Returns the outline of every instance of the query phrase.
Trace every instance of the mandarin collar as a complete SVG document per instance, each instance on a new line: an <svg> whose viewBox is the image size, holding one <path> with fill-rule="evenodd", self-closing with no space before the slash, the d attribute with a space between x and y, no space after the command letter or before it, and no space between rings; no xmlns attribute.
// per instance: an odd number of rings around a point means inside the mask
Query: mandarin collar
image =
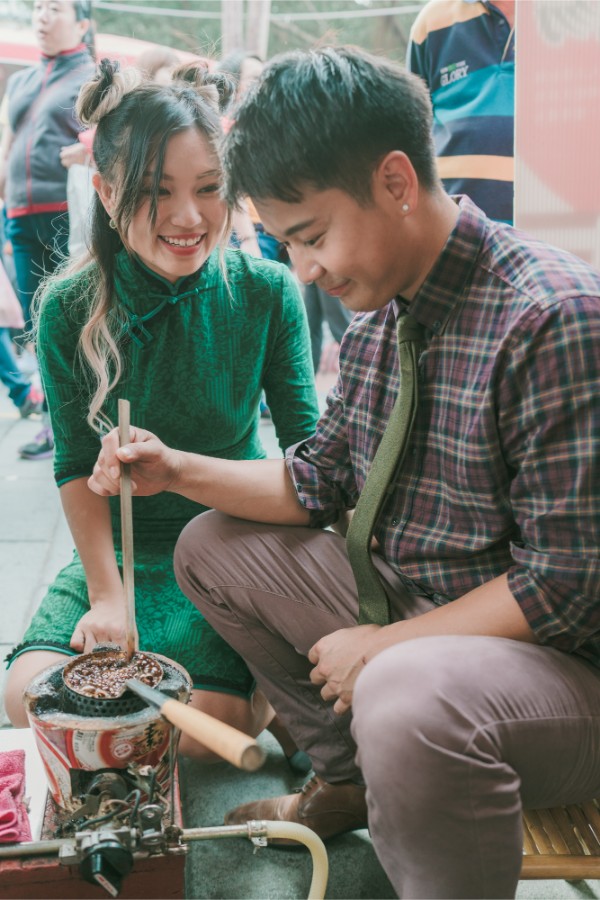
<svg viewBox="0 0 600 900"><path fill-rule="evenodd" d="M129 253L124 249L117 255L117 272L121 283L117 285L119 300L128 308L144 313L150 311L158 301L166 297L170 299L181 299L190 293L200 290L218 263L215 257L219 250L215 250L198 270L190 275L184 276L173 283L153 271L135 255Z"/></svg>
<svg viewBox="0 0 600 900"><path fill-rule="evenodd" d="M181 301L190 301L198 298L219 261L214 256L220 251L215 250L198 271L188 276L181 277L173 284L150 269L138 258L130 254L124 249L117 255L117 278L115 282L117 296L125 319L123 334L143 349L149 346L153 339L152 320Z"/></svg>

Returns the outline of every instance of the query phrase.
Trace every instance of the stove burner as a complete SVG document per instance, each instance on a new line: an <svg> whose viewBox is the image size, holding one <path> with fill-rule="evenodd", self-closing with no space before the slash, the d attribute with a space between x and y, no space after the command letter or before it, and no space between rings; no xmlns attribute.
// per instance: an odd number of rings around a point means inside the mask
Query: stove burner
<svg viewBox="0 0 600 900"><path fill-rule="evenodd" d="M98 716L103 717L133 713L144 708L145 702L125 687L125 680L133 677L152 687L160 683L163 676L163 667L151 654L136 652L129 661L124 650L117 649L102 649L76 658L68 663L63 669L63 710L87 716Z"/></svg>

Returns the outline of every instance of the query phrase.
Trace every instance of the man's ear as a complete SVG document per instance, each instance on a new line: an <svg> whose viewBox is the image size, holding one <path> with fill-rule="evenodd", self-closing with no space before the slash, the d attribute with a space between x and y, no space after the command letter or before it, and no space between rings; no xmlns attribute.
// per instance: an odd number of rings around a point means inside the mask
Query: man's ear
<svg viewBox="0 0 600 900"><path fill-rule="evenodd" d="M107 214L112 218L114 207L114 192L112 186L109 184L96 172L92 177L92 183Z"/></svg>
<svg viewBox="0 0 600 900"><path fill-rule="evenodd" d="M416 208L418 197L418 178L410 160L404 152L395 150L388 153L380 162L375 171L375 180L387 199L397 204L399 210L405 214Z"/></svg>

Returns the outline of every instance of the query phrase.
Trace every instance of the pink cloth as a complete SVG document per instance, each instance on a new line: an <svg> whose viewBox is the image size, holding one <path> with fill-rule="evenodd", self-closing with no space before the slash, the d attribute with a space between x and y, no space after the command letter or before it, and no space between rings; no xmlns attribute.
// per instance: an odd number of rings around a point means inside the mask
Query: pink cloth
<svg viewBox="0 0 600 900"><path fill-rule="evenodd" d="M28 841L32 840L29 820L24 800L25 784L25 750L12 750L0 752L0 842L7 843Z"/></svg>

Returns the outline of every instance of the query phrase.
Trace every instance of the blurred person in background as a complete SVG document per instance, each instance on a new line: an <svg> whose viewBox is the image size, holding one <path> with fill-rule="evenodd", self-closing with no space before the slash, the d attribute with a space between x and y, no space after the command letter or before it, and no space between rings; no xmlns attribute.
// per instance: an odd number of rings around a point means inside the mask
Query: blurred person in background
<svg viewBox="0 0 600 900"><path fill-rule="evenodd" d="M313 367L315 374L319 371L321 362L323 342L323 332L325 321L328 326L335 343L339 345L348 326L352 319L353 315L341 302L339 298L331 296L321 289L315 281L304 285L304 300L309 326Z"/></svg>
<svg viewBox="0 0 600 900"><path fill-rule="evenodd" d="M44 277L52 273L67 254L69 233L67 194L67 171L61 163L61 147L74 142L81 128L75 117L74 108L81 85L93 75L94 67L90 43L92 38L91 7L89 0L36 0L33 6L33 27L42 55L39 63L14 73L7 82L7 101L8 123L3 132L0 148L0 193L4 198L7 217L7 236L12 246L19 297L23 308L26 330L31 326L30 309L32 299ZM43 459L52 455L54 444L49 422L45 421L43 429L34 441L20 448L20 455L26 459Z"/></svg>
<svg viewBox="0 0 600 900"><path fill-rule="evenodd" d="M232 230L230 238L230 245L253 255L288 264L289 260L287 253L281 244L265 231L254 206L249 198L240 198L237 207L232 213ZM234 80L236 87L228 112L233 117L225 116L223 123L224 131L227 132L233 123L235 106L254 82L259 78L264 66L264 61L257 55L241 49L235 49L225 56L216 64L215 69L228 75ZM265 419L271 419L270 411L263 394L259 404L260 416Z"/></svg>
<svg viewBox="0 0 600 900"><path fill-rule="evenodd" d="M407 69L423 79L429 89L434 113L433 134L439 176L448 194L467 194L490 218L510 224L513 219L514 166L515 6L515 0L432 0L421 11L412 27L407 55Z"/></svg>
<svg viewBox="0 0 600 900"><path fill-rule="evenodd" d="M24 326L23 312L16 294L17 287L11 245L5 238L6 211L3 207L0 211L0 381L7 387L9 397L23 419L33 414L41 412L43 397L37 386L31 384L32 371L27 371L22 362L29 358L33 361L33 354L25 354L18 358L12 336L13 332L21 333ZM0 109L0 129L2 133L8 122L7 115L7 98L5 93Z"/></svg>
<svg viewBox="0 0 600 900"><path fill-rule="evenodd" d="M279 244L266 234L253 205L249 199L245 198L239 201L238 208L232 212L232 231L230 239L231 246L240 248L245 252L265 258L280 261L278 251ZM265 63L256 55L238 48L225 56L215 65L215 70L226 74L232 78L235 84L235 91L223 122L224 132L228 131L232 124L235 106L250 86L260 75Z"/></svg>
<svg viewBox="0 0 600 900"><path fill-rule="evenodd" d="M21 417L26 418L32 414L41 412L43 396L36 386L32 385L29 378L20 369L11 337L11 329L20 330L25 326L21 306L16 296L15 287L11 278L10 264L13 260L7 255L5 266L4 247L4 210L0 215L0 286L0 381L7 387L9 397L18 411Z"/></svg>

